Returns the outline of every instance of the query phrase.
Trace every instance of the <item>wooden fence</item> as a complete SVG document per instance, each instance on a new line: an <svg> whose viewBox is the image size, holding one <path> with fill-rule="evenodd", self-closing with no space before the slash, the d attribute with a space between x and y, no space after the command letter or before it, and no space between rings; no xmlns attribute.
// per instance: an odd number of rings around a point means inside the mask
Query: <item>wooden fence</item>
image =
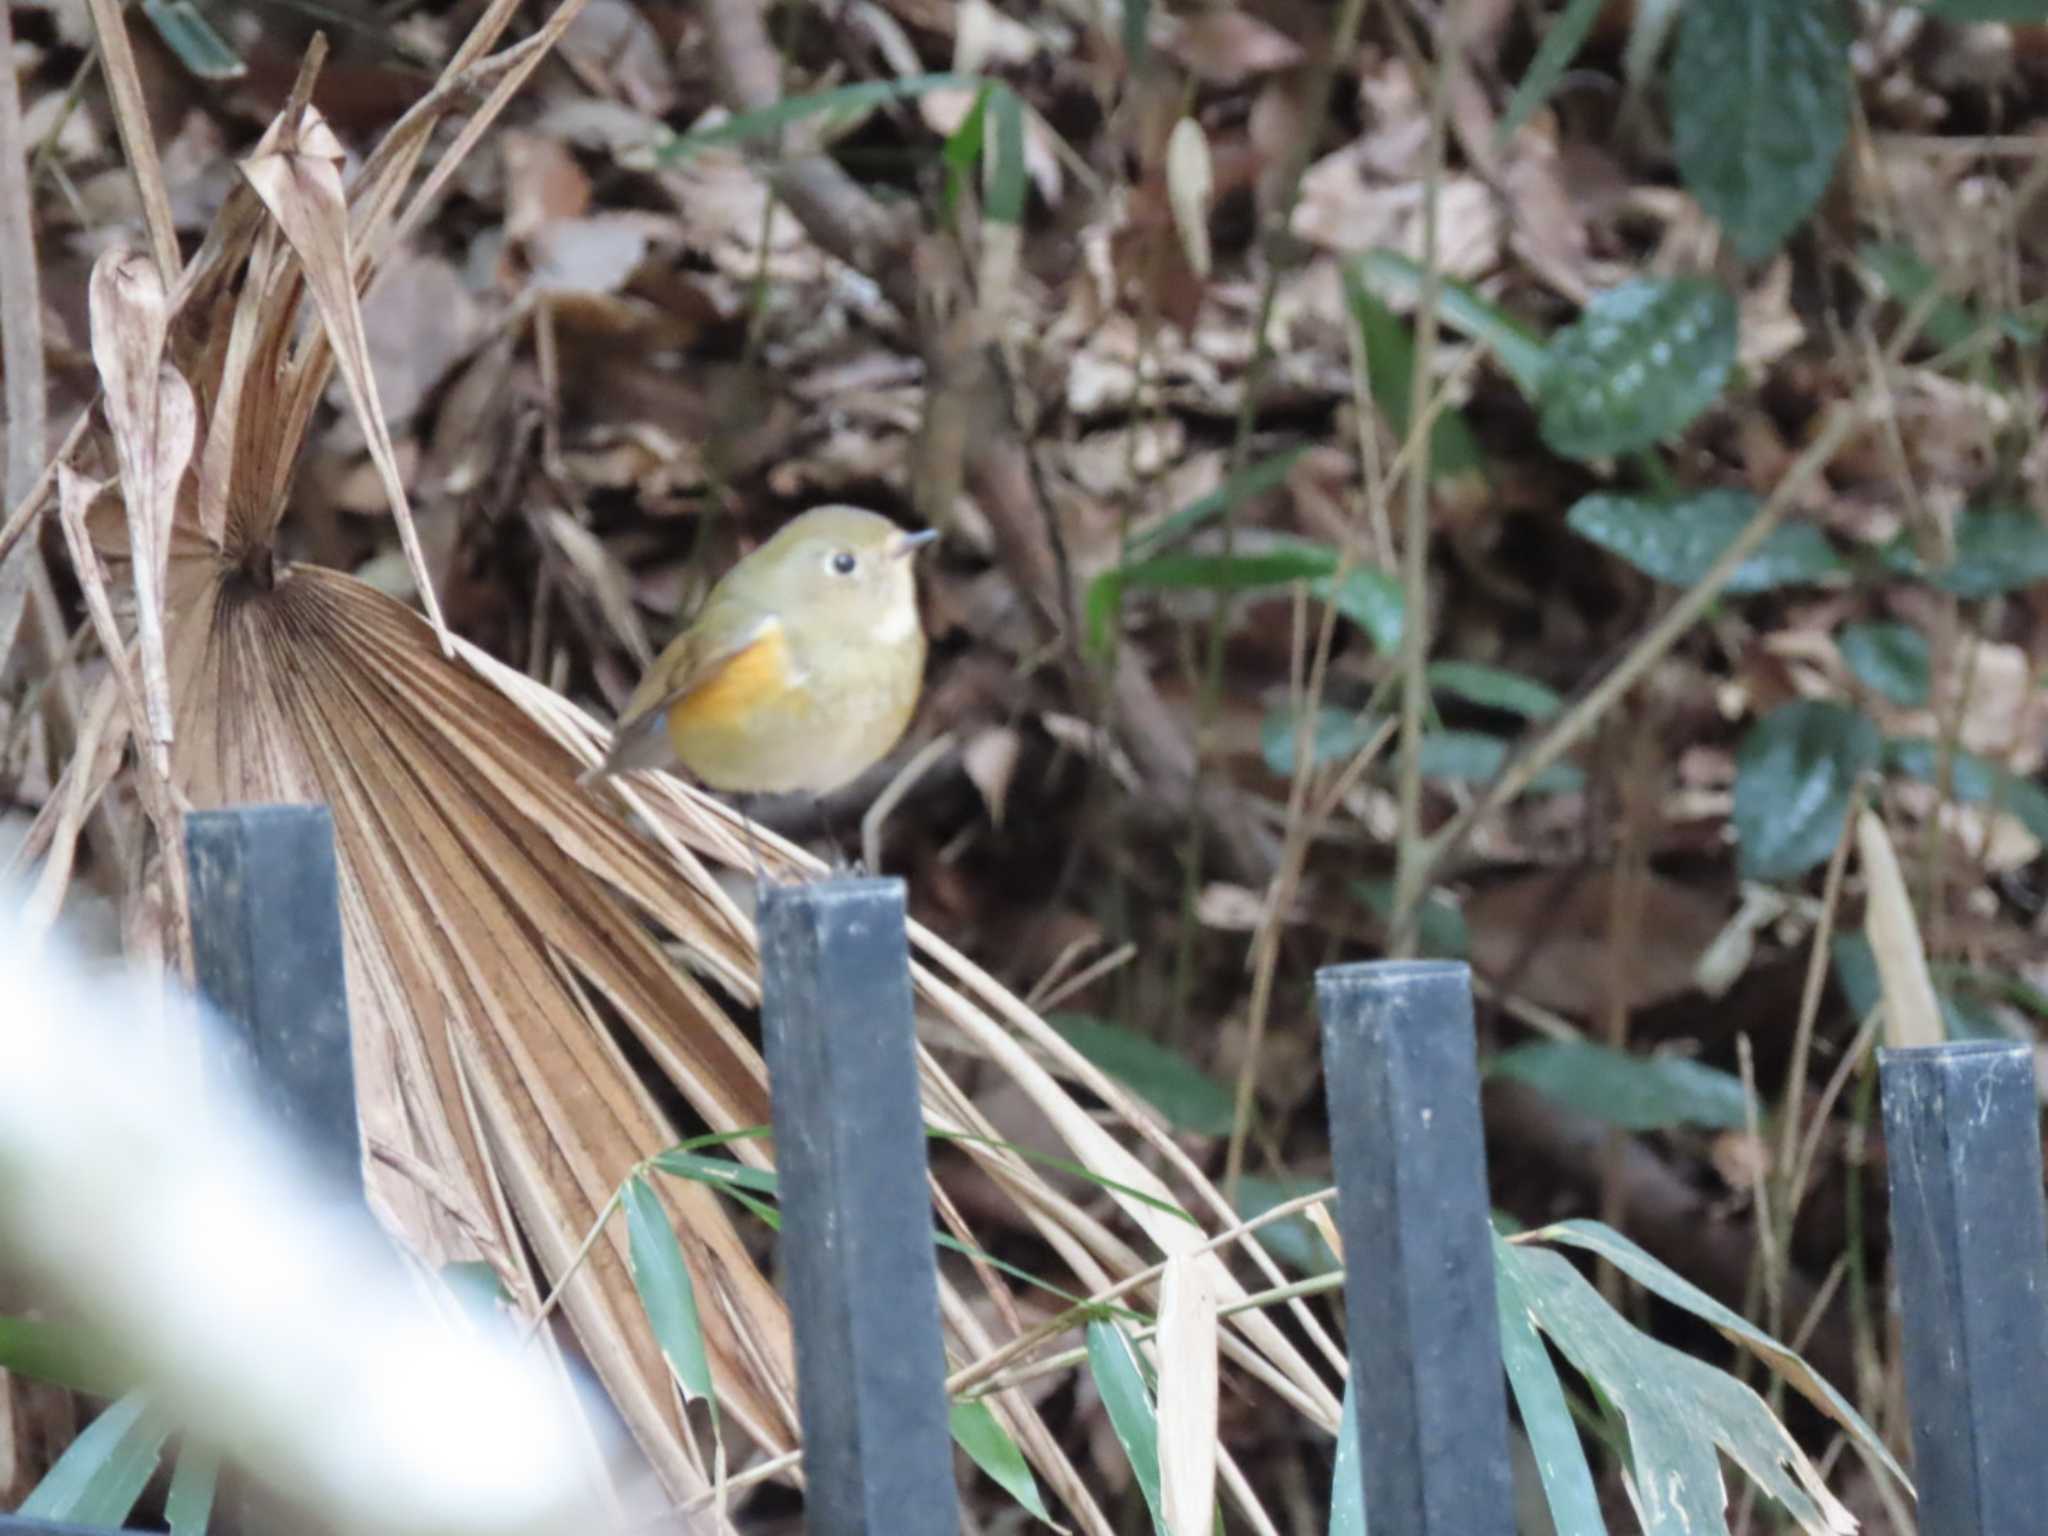
<svg viewBox="0 0 2048 1536"><path fill-rule="evenodd" d="M957 1536L959 1516L917 1080L903 885L890 878L766 888L760 906L764 1035L772 1082L788 1296L795 1330L809 1529L818 1536ZM1341 1233L1347 1254L1368 1257L1372 1283L1346 1286L1350 1368L1370 1389L1356 1394L1364 1502L1374 1536L1513 1536L1506 1415L1468 972L1459 962L1375 962L1326 968L1317 980ZM1975 1042L1881 1052L1880 1071L1920 1519L1929 1536L2010 1536L2048 1526L2048 1254L2035 1065L2026 1047ZM234 1027L236 1043L345 1192L361 1189L330 817L322 807L267 806L193 814L187 824L198 983ZM0 1516L0 1536L79 1529Z"/></svg>

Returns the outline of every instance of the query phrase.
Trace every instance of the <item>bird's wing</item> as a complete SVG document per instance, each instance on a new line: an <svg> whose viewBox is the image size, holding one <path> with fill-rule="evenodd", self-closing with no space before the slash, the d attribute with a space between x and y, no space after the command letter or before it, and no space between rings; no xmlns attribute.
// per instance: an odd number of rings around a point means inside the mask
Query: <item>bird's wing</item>
<svg viewBox="0 0 2048 1536"><path fill-rule="evenodd" d="M669 741L669 714L678 705L712 719L786 683L786 653L782 623L775 615L735 608L709 608L664 651L640 682L620 718L608 757L592 776L670 765L675 757Z"/></svg>

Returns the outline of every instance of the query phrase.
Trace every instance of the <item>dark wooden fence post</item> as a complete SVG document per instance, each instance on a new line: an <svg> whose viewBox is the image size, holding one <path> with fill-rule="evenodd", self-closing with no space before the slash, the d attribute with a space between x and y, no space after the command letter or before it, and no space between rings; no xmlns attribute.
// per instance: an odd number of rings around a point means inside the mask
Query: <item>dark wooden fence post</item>
<svg viewBox="0 0 2048 1536"><path fill-rule="evenodd" d="M902 882L894 879L860 879L764 888L759 911L765 1053L771 1073L785 1268L796 1341L799 1405L805 1444L807 1528L816 1536L957 1536L959 1529L922 1114L918 1088Z"/></svg>
<svg viewBox="0 0 2048 1536"><path fill-rule="evenodd" d="M1324 968L1316 977L1341 1230L1348 1267L1345 1294L1367 1520L1375 1536L1512 1536L1514 1525L1506 1403L1480 1115L1469 969L1462 963L1387 961Z"/></svg>
<svg viewBox="0 0 2048 1536"><path fill-rule="evenodd" d="M228 1023L221 1048L232 1057L231 1069L301 1141L310 1160L359 1201L362 1195L361 1144L356 1105L331 815L325 806L259 805L192 813L185 822L197 987Z"/></svg>
<svg viewBox="0 0 2048 1536"><path fill-rule="evenodd" d="M1900 1291L1905 1378L1909 1401L1921 1529L1944 1536L1999 1536L2040 1529L2048 1518L2048 1459L2041 1442L2048 1420L2048 1230L2044 1230L2040 1117L2032 1053L2020 1044L1962 1042L1879 1053L1892 1219L1893 1267Z"/></svg>

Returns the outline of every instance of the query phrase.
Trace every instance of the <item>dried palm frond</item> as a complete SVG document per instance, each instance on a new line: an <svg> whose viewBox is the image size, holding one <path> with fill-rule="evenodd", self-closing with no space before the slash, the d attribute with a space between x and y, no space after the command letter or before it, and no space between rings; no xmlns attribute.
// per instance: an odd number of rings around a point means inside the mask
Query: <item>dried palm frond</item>
<svg viewBox="0 0 2048 1536"><path fill-rule="evenodd" d="M759 995L754 935L700 859L747 867L753 856L730 811L670 778L613 788L643 831L575 780L598 757L601 733L568 702L450 634L440 622L367 364L356 297L396 230L414 222L452 166L446 158L403 209L400 196L433 120L469 84L495 77L494 93L457 144L466 146L578 8L568 0L535 38L486 57L512 6L494 4L427 103L399 123L345 196L330 135L309 106L310 71L257 149L200 254L170 291L148 259L110 254L94 282L95 332L128 536L124 547L105 533L113 493L67 475L64 524L115 669L94 719L139 743L135 775L163 848L175 850L179 808L271 800L324 801L334 816L368 1189L383 1220L430 1265L475 1257L493 1265L520 1311L538 1317L540 1289L558 1286L576 1336L673 1497L713 1497L715 1481L635 1299L622 1232L583 1244L623 1177L678 1134L607 1024L615 1018L699 1122L723 1131L768 1121L762 1062L697 973L745 1002ZM1152 1120L1008 992L929 932L914 929L919 1003L1011 1081L1109 1194L1113 1212L1080 1204L1007 1149L933 1056L924 1057L926 1111L935 1127L969 1133L963 1145L1085 1286L1103 1291L1170 1254L1227 1315L1219 1344L1230 1361L1328 1430L1338 1408L1323 1375L1259 1309L1228 1310L1248 1293L1207 1230L1236 1224L1220 1196ZM377 463L427 611L424 618L353 578L275 558L300 446L331 371L338 366ZM790 1342L784 1309L714 1197L687 1185L666 1191L696 1287L721 1404L766 1451L795 1442ZM1087 1486L1019 1393L992 1405L1086 1531L1110 1529ZM72 762L37 842L65 870L80 816L110 779L105 747ZM984 1313L950 1286L943 1299L957 1361L996 1352ZM1110 1108L1151 1147L1144 1160L1060 1085L1047 1060ZM133 650L115 632L107 578L124 576L138 612ZM1227 1492L1261 1531L1272 1526L1228 1456L1218 1459ZM1341 1357L1298 1301L1296 1319L1333 1368ZM1017 1330L1015 1307L984 1268L996 1315ZM654 936L658 928L692 958L679 969ZM767 856L786 867L804 856L771 839ZM175 885L140 909L177 912ZM1249 1242L1241 1250L1277 1281L1269 1259ZM767 1164L770 1150L753 1140L738 1155Z"/></svg>

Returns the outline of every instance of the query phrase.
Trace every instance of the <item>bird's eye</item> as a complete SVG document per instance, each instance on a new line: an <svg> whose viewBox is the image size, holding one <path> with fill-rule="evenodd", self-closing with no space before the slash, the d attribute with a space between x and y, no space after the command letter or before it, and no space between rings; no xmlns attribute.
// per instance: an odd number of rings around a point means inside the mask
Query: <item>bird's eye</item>
<svg viewBox="0 0 2048 1536"><path fill-rule="evenodd" d="M847 550L839 550L832 555L829 563L832 571L843 576L848 576L854 573L858 564L856 554Z"/></svg>

